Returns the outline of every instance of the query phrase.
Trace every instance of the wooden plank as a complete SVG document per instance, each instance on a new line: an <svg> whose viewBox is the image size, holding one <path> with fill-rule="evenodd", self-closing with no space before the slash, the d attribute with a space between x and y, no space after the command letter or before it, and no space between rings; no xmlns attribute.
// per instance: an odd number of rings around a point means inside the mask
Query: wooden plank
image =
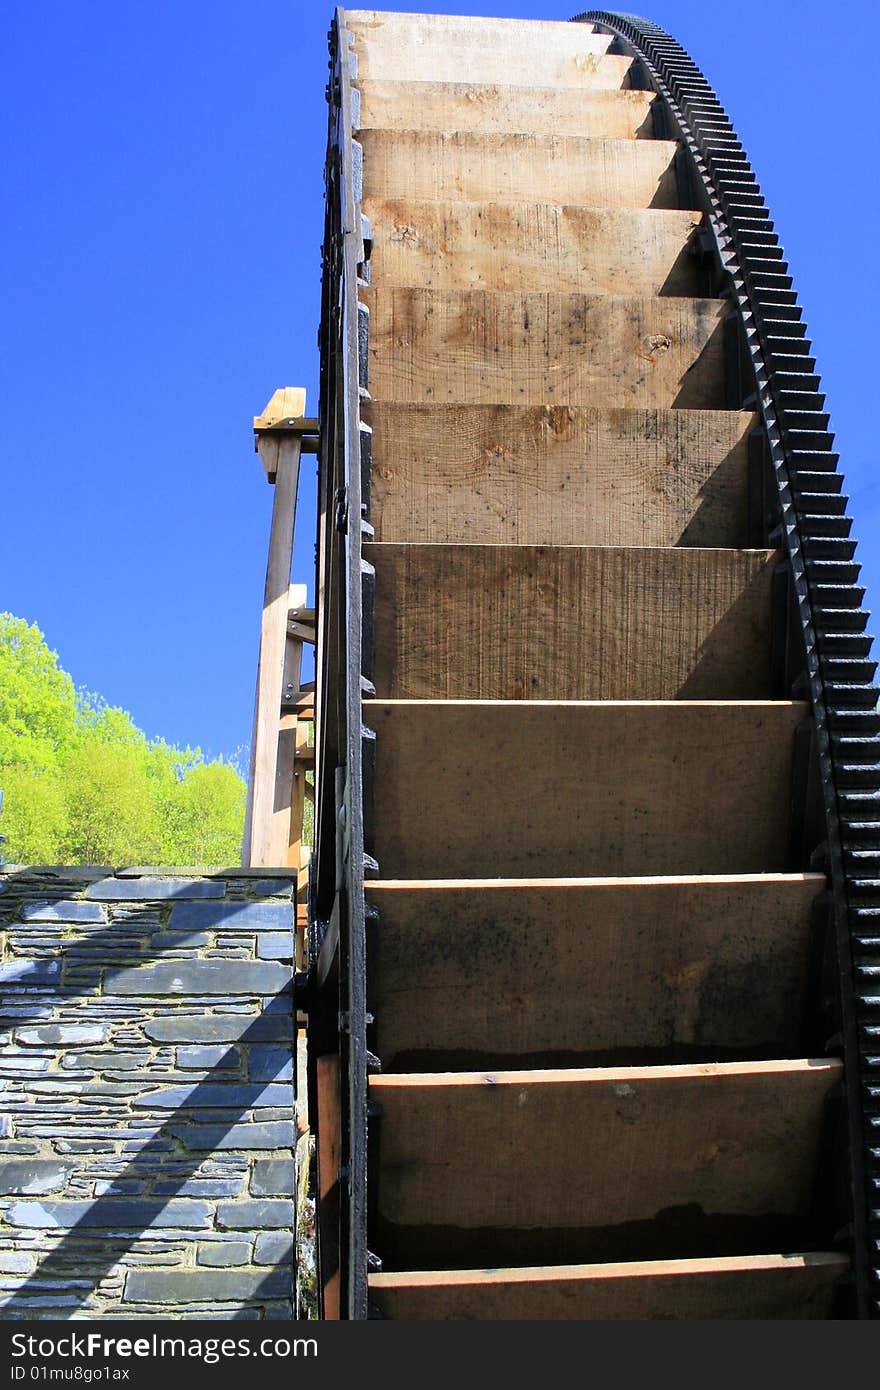
<svg viewBox="0 0 880 1390"><path fill-rule="evenodd" d="M290 814L290 824L288 862L300 872L303 846L302 841L304 818L306 766L314 767L315 749L308 746L309 728L304 720L297 718L295 725L295 743L293 767L291 771Z"/></svg>
<svg viewBox="0 0 880 1390"><path fill-rule="evenodd" d="M488 134L435 131L388 131L362 128L358 136L364 152L364 194L394 200L465 201L521 204L531 202L611 208L678 208L680 204L675 162L677 143L669 140L621 140L555 135Z"/></svg>
<svg viewBox="0 0 880 1390"><path fill-rule="evenodd" d="M286 430L279 433L265 433L275 430L286 422L296 421L302 425L316 426L316 422L304 420L306 393L303 388L284 387L275 391L261 414L253 418L253 427L256 435L255 446L269 482L275 483L279 460L285 449Z"/></svg>
<svg viewBox="0 0 880 1390"><path fill-rule="evenodd" d="M276 777L275 802L283 815L283 808L287 806L288 826L285 864L299 867L303 819L302 774L297 765L298 750L307 741L308 731L298 712L288 710L282 714ZM290 610L297 611L307 602L307 585L290 585L288 597L288 619L285 662L282 685L282 704L300 687L302 662L302 642L291 630L289 616Z"/></svg>
<svg viewBox="0 0 880 1390"><path fill-rule="evenodd" d="M316 1099L317 1105L316 1142L318 1204L317 1220L318 1242L318 1259L323 1301L322 1316L324 1320L338 1320L340 1315L339 1227L340 1215L339 1168L341 1143L339 1081L339 1056L327 1054L316 1058Z"/></svg>
<svg viewBox="0 0 880 1390"><path fill-rule="evenodd" d="M370 1298L385 1318L396 1320L609 1320L824 1319L832 1316L834 1285L850 1268L846 1257L832 1251L803 1254L751 1255L702 1259L523 1268L388 1272L369 1276Z"/></svg>
<svg viewBox="0 0 880 1390"><path fill-rule="evenodd" d="M777 1236L765 1249L784 1249L808 1216L826 1099L843 1074L838 1060L790 1060L677 1066L385 1075L370 1080L370 1098L381 1107L377 1192L376 1244L390 1268L421 1268L482 1263L491 1265L692 1257L719 1253L718 1238L755 1250L742 1242Z"/></svg>
<svg viewBox="0 0 880 1390"><path fill-rule="evenodd" d="M725 408L724 317L728 311L727 300L566 294L372 288L361 292L370 309L369 389L374 400L541 405L628 407Z"/></svg>
<svg viewBox="0 0 880 1390"><path fill-rule="evenodd" d="M778 552L765 550L390 544L366 544L363 555L375 568L373 681L380 698L461 699L761 699L770 695L771 584Z"/></svg>
<svg viewBox="0 0 880 1390"><path fill-rule="evenodd" d="M369 881L365 891L380 915L370 943L371 1008L375 1016L374 1047L386 1071L450 1070L483 1066L593 1065L611 1061L715 1059L796 1055L801 1039L809 965L811 904L827 883L821 874L564 880Z"/></svg>
<svg viewBox="0 0 880 1390"><path fill-rule="evenodd" d="M384 878L443 878L769 872L786 868L792 747L795 727L808 713L803 703L393 701L365 701L365 722L376 731L376 834L374 852Z"/></svg>
<svg viewBox="0 0 880 1390"><path fill-rule="evenodd" d="M373 429L372 520L378 541L469 542L536 544L747 546L747 435L758 421L748 412L582 408L567 406L473 406L378 403L365 404L365 414Z"/></svg>
<svg viewBox="0 0 880 1390"><path fill-rule="evenodd" d="M306 393L304 388L285 387L276 389L266 406L260 415L253 417L253 427L255 432L275 428L283 422L305 417Z"/></svg>
<svg viewBox="0 0 880 1390"><path fill-rule="evenodd" d="M510 134L514 133L583 136L608 139L653 138L653 91L521 86L499 83L452 82L392 80L360 80L359 127L400 131L427 130Z"/></svg>
<svg viewBox="0 0 880 1390"><path fill-rule="evenodd" d="M555 21L528 21L477 17L360 11L346 11L346 23L352 35L358 78L386 80L403 77L411 81L456 81L465 70L473 81L584 88L623 86L632 60L606 55L611 37L592 34L588 27Z"/></svg>
<svg viewBox="0 0 880 1390"><path fill-rule="evenodd" d="M272 843L263 850L273 867L291 866L296 862L291 852L291 839L296 833L293 821L293 804L294 774L298 733L298 721L295 714L283 713L278 720L277 752L276 759Z"/></svg>
<svg viewBox="0 0 880 1390"><path fill-rule="evenodd" d="M295 712L301 722L313 722L315 715L315 695L314 690L308 690L302 687L290 700L285 700L285 704L290 708L290 712Z"/></svg>
<svg viewBox="0 0 880 1390"><path fill-rule="evenodd" d="M520 292L556 292L594 294L696 296L708 288L696 257L689 250L701 216L681 210L595 209L540 204L436 203L368 198L363 206L373 228L372 281L380 287L505 290L514 284Z"/></svg>
<svg viewBox="0 0 880 1390"><path fill-rule="evenodd" d="M301 441L295 433L276 436L275 485L262 618L243 859L244 866L280 867L287 865L290 827L290 784L287 778L292 727L290 717L280 715L287 650L287 619Z"/></svg>

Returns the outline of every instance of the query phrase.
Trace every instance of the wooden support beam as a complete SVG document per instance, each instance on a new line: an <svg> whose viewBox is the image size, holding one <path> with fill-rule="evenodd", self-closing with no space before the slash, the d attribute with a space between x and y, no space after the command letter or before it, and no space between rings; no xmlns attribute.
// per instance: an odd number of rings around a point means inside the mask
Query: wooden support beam
<svg viewBox="0 0 880 1390"><path fill-rule="evenodd" d="M305 721L296 718L295 731L295 748L293 765L291 771L289 814L289 840L287 850L288 862L300 872L302 856L302 837L305 801L305 779L306 767L314 767L314 748L309 749L307 745L309 729ZM301 644L297 644L301 653Z"/></svg>
<svg viewBox="0 0 880 1390"><path fill-rule="evenodd" d="M282 700L282 710L286 713L295 713L301 722L313 722L315 717L315 699L314 692L305 690L301 687L299 692L290 697L284 696Z"/></svg>
<svg viewBox="0 0 880 1390"><path fill-rule="evenodd" d="M339 1223L340 1219L340 1195L339 1172L341 1140L341 1127L339 1085L339 1058L336 1054L316 1057L316 1102L317 1108L316 1145L318 1202L317 1226L319 1241L319 1267L322 1286L323 1320L338 1320L340 1316Z"/></svg>
<svg viewBox="0 0 880 1390"><path fill-rule="evenodd" d="M266 471L268 481L274 483L279 452L278 446L281 437L292 434L299 435L302 453L317 454L318 419L304 416L305 392L302 388L288 388L276 390L263 412L254 418L255 446Z"/></svg>
<svg viewBox="0 0 880 1390"><path fill-rule="evenodd" d="M263 411L260 415L254 417L253 426L259 448L261 433L278 428L285 422L304 416L306 397L304 388L285 387L276 389Z"/></svg>
<svg viewBox="0 0 880 1390"><path fill-rule="evenodd" d="M297 969L308 972L308 948L306 936L308 921L308 888L311 851L310 847L301 843L294 844L292 833L291 856L298 847L299 857L295 897L296 903L296 925L295 956ZM299 780L301 789L295 792L292 810L292 832L295 824L295 816L298 815L298 824L301 831L305 797L304 776L301 772Z"/></svg>
<svg viewBox="0 0 880 1390"><path fill-rule="evenodd" d="M297 799L298 818L291 819L297 748L305 739L296 715L282 712L284 698L299 693L302 640L289 634L288 616L291 609L304 609L307 601L306 586L291 586L290 580L302 435L299 422L305 410L305 392L299 388L283 388L275 392L261 415L254 418L256 446L268 476L275 486L263 606L243 856L244 867L284 867L291 863L291 845L295 845L295 863L298 867L302 820L301 798Z"/></svg>
<svg viewBox="0 0 880 1390"><path fill-rule="evenodd" d="M294 691L285 690L282 699L282 711L286 713L295 713L300 721L313 722L315 717L315 681L304 682L300 680L298 689ZM288 637L292 636L288 631Z"/></svg>
<svg viewBox="0 0 880 1390"><path fill-rule="evenodd" d="M316 631L314 625L293 620L288 620L287 632L289 636L297 638L301 642L305 642L314 645L316 641Z"/></svg>

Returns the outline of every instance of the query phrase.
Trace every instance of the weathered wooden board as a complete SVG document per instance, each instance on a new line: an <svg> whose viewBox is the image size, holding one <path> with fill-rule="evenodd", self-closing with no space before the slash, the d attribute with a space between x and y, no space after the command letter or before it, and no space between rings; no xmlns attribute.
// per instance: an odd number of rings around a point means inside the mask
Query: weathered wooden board
<svg viewBox="0 0 880 1390"><path fill-rule="evenodd" d="M255 701L248 799L242 856L245 867L282 867L290 863L293 754L295 729L281 711L284 678L290 662L287 639L287 617L291 587L290 578L302 440L296 435L282 435L265 442L264 461L271 459L269 471L276 480L265 583ZM305 392L292 389L294 408L304 409ZM294 678L295 667L290 665L290 677Z"/></svg>
<svg viewBox="0 0 880 1390"><path fill-rule="evenodd" d="M378 287L361 291L370 308L369 389L375 400L542 405L625 407L725 408L723 321L728 310L727 301L689 298L474 291L438 291L407 288L384 290Z"/></svg>
<svg viewBox="0 0 880 1390"><path fill-rule="evenodd" d="M707 290L706 277L690 248L701 216L684 210L595 209L536 204L438 203L368 198L363 205L373 230L372 275L376 287L507 290L515 284L519 292L548 291L589 294L697 296Z"/></svg>
<svg viewBox="0 0 880 1390"><path fill-rule="evenodd" d="M793 735L807 711L803 703L586 702L370 701L364 704L365 723L376 731L375 854L384 878L443 878L745 873L785 870Z"/></svg>
<svg viewBox="0 0 880 1390"><path fill-rule="evenodd" d="M365 545L365 557L376 568L373 681L380 698L446 699L758 699L770 696L771 585L778 552L765 550L392 544Z"/></svg>
<svg viewBox="0 0 880 1390"><path fill-rule="evenodd" d="M747 437L758 421L747 412L500 406L474 406L366 403L365 414L373 429L372 520L379 541L554 544L743 546L747 545Z"/></svg>
<svg viewBox="0 0 880 1390"><path fill-rule="evenodd" d="M323 1316L325 1320L338 1320L340 1316L339 1225L340 1218L339 1171L341 1136L341 1124L339 1090L339 1057L334 1054L316 1057L317 1149L318 1196L318 1230L320 1234L319 1260L323 1293Z"/></svg>
<svg viewBox="0 0 880 1390"><path fill-rule="evenodd" d="M586 206L672 209L679 207L679 190L675 167L676 143L672 141L595 138L551 135L492 134L362 129L358 136L364 151L364 194L388 199L514 203L535 202Z"/></svg>
<svg viewBox="0 0 880 1390"><path fill-rule="evenodd" d="M508 134L512 133L566 135L609 139L652 138L654 92L531 86L491 83L388 80L360 80L359 127L395 130L428 130ZM603 62L624 63L628 60L612 59Z"/></svg>
<svg viewBox="0 0 880 1390"><path fill-rule="evenodd" d="M541 22L477 17L358 11L346 11L346 23L353 36L353 48L357 61L357 78L422 80L431 82L458 81L465 71L471 80L485 83L500 82L543 86L620 87L625 83L631 63L627 58L605 56L611 37L593 34L588 27L561 22Z"/></svg>
<svg viewBox="0 0 880 1390"><path fill-rule="evenodd" d="M390 1320L607 1320L824 1319L831 1316L834 1284L850 1268L845 1255L827 1253L759 1255L687 1260L523 1268L392 1272L370 1275L370 1301Z"/></svg>
<svg viewBox="0 0 880 1390"><path fill-rule="evenodd" d="M370 1008L375 1017L374 1047L386 1073L494 1066L594 1065L606 1061L675 1060L792 1056L800 1050L809 962L810 907L827 882L821 874L567 880L369 881L366 896L380 913L369 943Z"/></svg>
<svg viewBox="0 0 880 1390"><path fill-rule="evenodd" d="M826 1097L843 1073L840 1061L789 1061L648 1067L383 1075L370 1079L370 1099L380 1106L377 1239L390 1268L423 1268L474 1263L467 1232L478 1232L484 1265L548 1263L548 1251L558 1249L558 1262L601 1258L628 1259L634 1229L645 1232L640 1258L681 1258L718 1252L686 1247L699 1238L689 1227L689 1218L705 1232L724 1226L741 1241L761 1223L803 1221L810 1206ZM645 1223L660 1224L665 1249L657 1250ZM514 1235L519 1256L514 1262L500 1257Z"/></svg>

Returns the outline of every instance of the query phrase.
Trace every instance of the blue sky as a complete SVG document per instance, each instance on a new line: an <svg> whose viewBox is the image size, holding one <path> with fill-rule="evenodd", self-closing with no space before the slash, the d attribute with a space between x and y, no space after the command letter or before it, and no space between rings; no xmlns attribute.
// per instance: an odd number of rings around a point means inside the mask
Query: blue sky
<svg viewBox="0 0 880 1390"><path fill-rule="evenodd" d="M227 755L249 739L271 493L252 448L251 420L279 384L304 385L315 413L329 4L291 0L95 0L80 6L67 0L6 0L2 18L4 203L0 227L3 313L0 424L4 466L0 606L39 624L75 680L128 709L148 733ZM787 251L814 341L847 476L870 600L880 584L879 504L873 412L877 401L876 95L870 69L880 34L877 6L855 0L835 19L815 0L741 0L735 8L690 0L659 0L641 10L684 43L725 102L756 168ZM445 0L442 11L564 20L574 10L545 0ZM313 580L314 520L313 460L306 458L293 578Z"/></svg>

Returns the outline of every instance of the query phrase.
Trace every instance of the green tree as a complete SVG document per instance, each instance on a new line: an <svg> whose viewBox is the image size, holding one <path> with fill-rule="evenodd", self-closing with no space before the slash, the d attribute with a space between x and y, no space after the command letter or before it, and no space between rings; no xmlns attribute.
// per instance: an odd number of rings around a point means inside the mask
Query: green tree
<svg viewBox="0 0 880 1390"><path fill-rule="evenodd" d="M161 856L164 862L182 864L216 864L237 862L240 857L246 797L245 784L231 766L218 760L188 767L174 784L162 805L161 824L162 841Z"/></svg>
<svg viewBox="0 0 880 1390"><path fill-rule="evenodd" d="M59 862L118 865L128 862L154 863L160 859L161 838L157 805L138 750L130 746L103 741L88 733L64 757L62 784L67 812L65 832L61 841Z"/></svg>
<svg viewBox="0 0 880 1390"><path fill-rule="evenodd" d="M5 793L0 828L7 839L3 857L19 863L173 863L206 866L239 862L246 788L235 768L221 760L205 762L199 748L180 749L161 739L148 739L125 710L107 705L99 696L76 689L38 628L8 613L0 614L0 787Z"/></svg>
<svg viewBox="0 0 880 1390"><path fill-rule="evenodd" d="M64 862L61 847L65 838L67 822L67 809L61 779L57 772L47 771L17 763L0 767L0 789L3 793L2 812L0 816L0 831L6 838L6 844L0 843L0 857L20 863L57 864Z"/></svg>
<svg viewBox="0 0 880 1390"><path fill-rule="evenodd" d="M77 700L72 678L59 667L57 654L49 650L39 628L4 611L0 616L0 767L22 766L42 771L55 767L59 750L71 746L77 736Z"/></svg>

